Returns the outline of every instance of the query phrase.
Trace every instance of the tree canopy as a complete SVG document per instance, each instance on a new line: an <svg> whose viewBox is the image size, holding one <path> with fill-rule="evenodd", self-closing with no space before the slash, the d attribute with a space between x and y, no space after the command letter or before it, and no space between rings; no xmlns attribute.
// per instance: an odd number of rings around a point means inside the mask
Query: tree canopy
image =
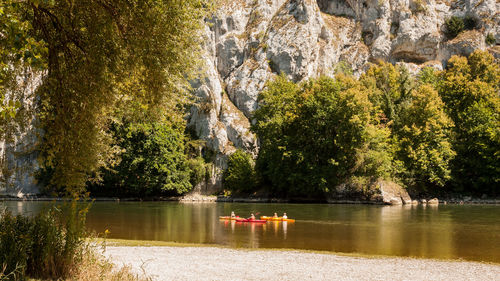
<svg viewBox="0 0 500 281"><path fill-rule="evenodd" d="M373 106L364 92L366 89L352 77L340 75L335 79L325 77L296 85L281 76L268 85L267 90L263 91L260 96L261 106L255 113L256 123L253 128L261 140L261 148L257 163L257 167L267 181L272 185L275 192L290 196L303 194L318 195L328 191L336 185L355 178L376 179L380 177L390 177L390 168L391 158L388 140L389 131L372 116Z"/></svg>
<svg viewBox="0 0 500 281"><path fill-rule="evenodd" d="M199 31L203 25L203 19L211 8L209 1L197 0L178 1L174 0L152 1L114 1L102 0L78 1L25 0L21 1L7 0L1 6L0 44L2 44L1 63L12 67L1 73L2 99L5 95L5 85L15 77L16 64L25 64L45 70L44 82L37 92L40 98L39 115L44 132L42 144L42 165L52 171L50 185L67 187L69 193L80 193L91 175L99 175L99 169L107 164L115 156L108 128L111 122L127 117L178 122L182 122L182 106L187 96L187 79L196 69L200 44Z"/></svg>
<svg viewBox="0 0 500 281"><path fill-rule="evenodd" d="M268 185L270 190L278 194L307 196L324 193L340 184L354 181L366 184L375 179L387 179L396 181L417 192L459 191L475 194L497 194L500 183L500 67L489 53L477 50L467 58L455 56L449 60L447 69L440 72L426 67L416 76L411 75L406 68L383 62L374 65L358 79L341 74L333 78L320 78L296 84L279 75L259 96L259 108L254 114L255 122L252 128L260 139L261 146L256 167L263 183Z"/></svg>
<svg viewBox="0 0 500 281"><path fill-rule="evenodd" d="M494 60L493 56L486 52L476 51L467 58L455 56L450 59L448 69L440 75L441 81L438 85L438 91L445 104L445 110L454 122L454 142L453 147L457 154L454 164L454 184L456 189L476 192L497 193L500 186L500 74L500 67Z"/></svg>

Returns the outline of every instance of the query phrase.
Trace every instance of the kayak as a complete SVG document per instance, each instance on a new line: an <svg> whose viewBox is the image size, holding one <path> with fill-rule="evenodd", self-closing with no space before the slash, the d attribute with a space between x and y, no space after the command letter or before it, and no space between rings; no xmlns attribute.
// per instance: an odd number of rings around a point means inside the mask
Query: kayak
<svg viewBox="0 0 500 281"><path fill-rule="evenodd" d="M295 219L291 219L287 218L286 219L282 217L276 217L278 218L267 216L261 216L260 218L261 220L272 221L280 221L295 222Z"/></svg>
<svg viewBox="0 0 500 281"><path fill-rule="evenodd" d="M222 220L235 220L242 219L238 216L237 216L233 218L230 216L220 216L219 219Z"/></svg>
<svg viewBox="0 0 500 281"><path fill-rule="evenodd" d="M268 222L265 220L249 219L237 218L239 219L236 219L236 222L242 222L257 223L264 223Z"/></svg>

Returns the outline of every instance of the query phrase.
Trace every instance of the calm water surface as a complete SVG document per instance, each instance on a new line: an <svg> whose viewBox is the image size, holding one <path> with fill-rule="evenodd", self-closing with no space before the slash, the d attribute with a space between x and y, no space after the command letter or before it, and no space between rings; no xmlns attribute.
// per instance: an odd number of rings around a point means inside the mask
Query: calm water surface
<svg viewBox="0 0 500 281"><path fill-rule="evenodd" d="M500 206L476 205L402 206L340 205L314 204L266 204L214 203L198 204L163 202L95 202L91 208L87 219L88 227L102 233L108 228L111 232L109 238L168 241L207 244L217 244L235 247L262 248L288 248L383 255L423 257L427 258L464 259L500 263ZM232 210L239 216L249 216L252 212L259 215L271 215L275 212L281 214L287 212L288 217L297 219L296 223L269 222L265 224L238 223L218 220L218 216L229 215ZM38 213L47 203L42 202L0 202L16 213Z"/></svg>

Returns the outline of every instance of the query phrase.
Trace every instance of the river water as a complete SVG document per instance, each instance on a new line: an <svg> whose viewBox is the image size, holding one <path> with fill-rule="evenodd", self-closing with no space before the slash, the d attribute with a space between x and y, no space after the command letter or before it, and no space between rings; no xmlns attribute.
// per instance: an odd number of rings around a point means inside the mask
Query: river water
<svg viewBox="0 0 500 281"><path fill-rule="evenodd" d="M102 234L108 228L110 238L167 241L187 243L216 244L232 247L253 248L286 248L380 255L401 256L447 259L462 259L500 263L500 206L496 205L385 206L362 205L294 204L199 203L150 202L95 202L90 209L87 220L87 227ZM289 218L296 218L295 223L269 222L264 224L238 223L219 220L219 216L229 215L232 211L243 217L253 214L272 216L275 211L281 216L285 211ZM49 204L45 202L8 202L0 203L15 213L35 214Z"/></svg>

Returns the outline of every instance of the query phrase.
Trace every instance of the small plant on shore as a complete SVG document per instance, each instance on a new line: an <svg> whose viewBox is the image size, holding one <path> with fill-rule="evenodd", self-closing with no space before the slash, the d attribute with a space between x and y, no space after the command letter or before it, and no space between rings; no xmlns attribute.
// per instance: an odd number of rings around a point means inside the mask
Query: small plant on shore
<svg viewBox="0 0 500 281"><path fill-rule="evenodd" d="M55 206L48 211L43 212L33 217L19 215L15 216L4 210L0 216L0 265L4 276L10 276L15 280L22 280L26 278L56 279L69 277L76 267L82 260L82 254L81 250L86 234L84 225L87 207L78 205L76 201L63 207Z"/></svg>
<svg viewBox="0 0 500 281"><path fill-rule="evenodd" d="M85 228L85 222L88 204L81 204L74 200L70 203L56 206L35 216L14 215L10 212L5 210L0 212L0 280L24 280L28 279L75 280L142 280L139 276L131 273L129 268L125 267L116 270L112 263L101 255L98 250L99 245L95 242L89 242L88 234Z"/></svg>

